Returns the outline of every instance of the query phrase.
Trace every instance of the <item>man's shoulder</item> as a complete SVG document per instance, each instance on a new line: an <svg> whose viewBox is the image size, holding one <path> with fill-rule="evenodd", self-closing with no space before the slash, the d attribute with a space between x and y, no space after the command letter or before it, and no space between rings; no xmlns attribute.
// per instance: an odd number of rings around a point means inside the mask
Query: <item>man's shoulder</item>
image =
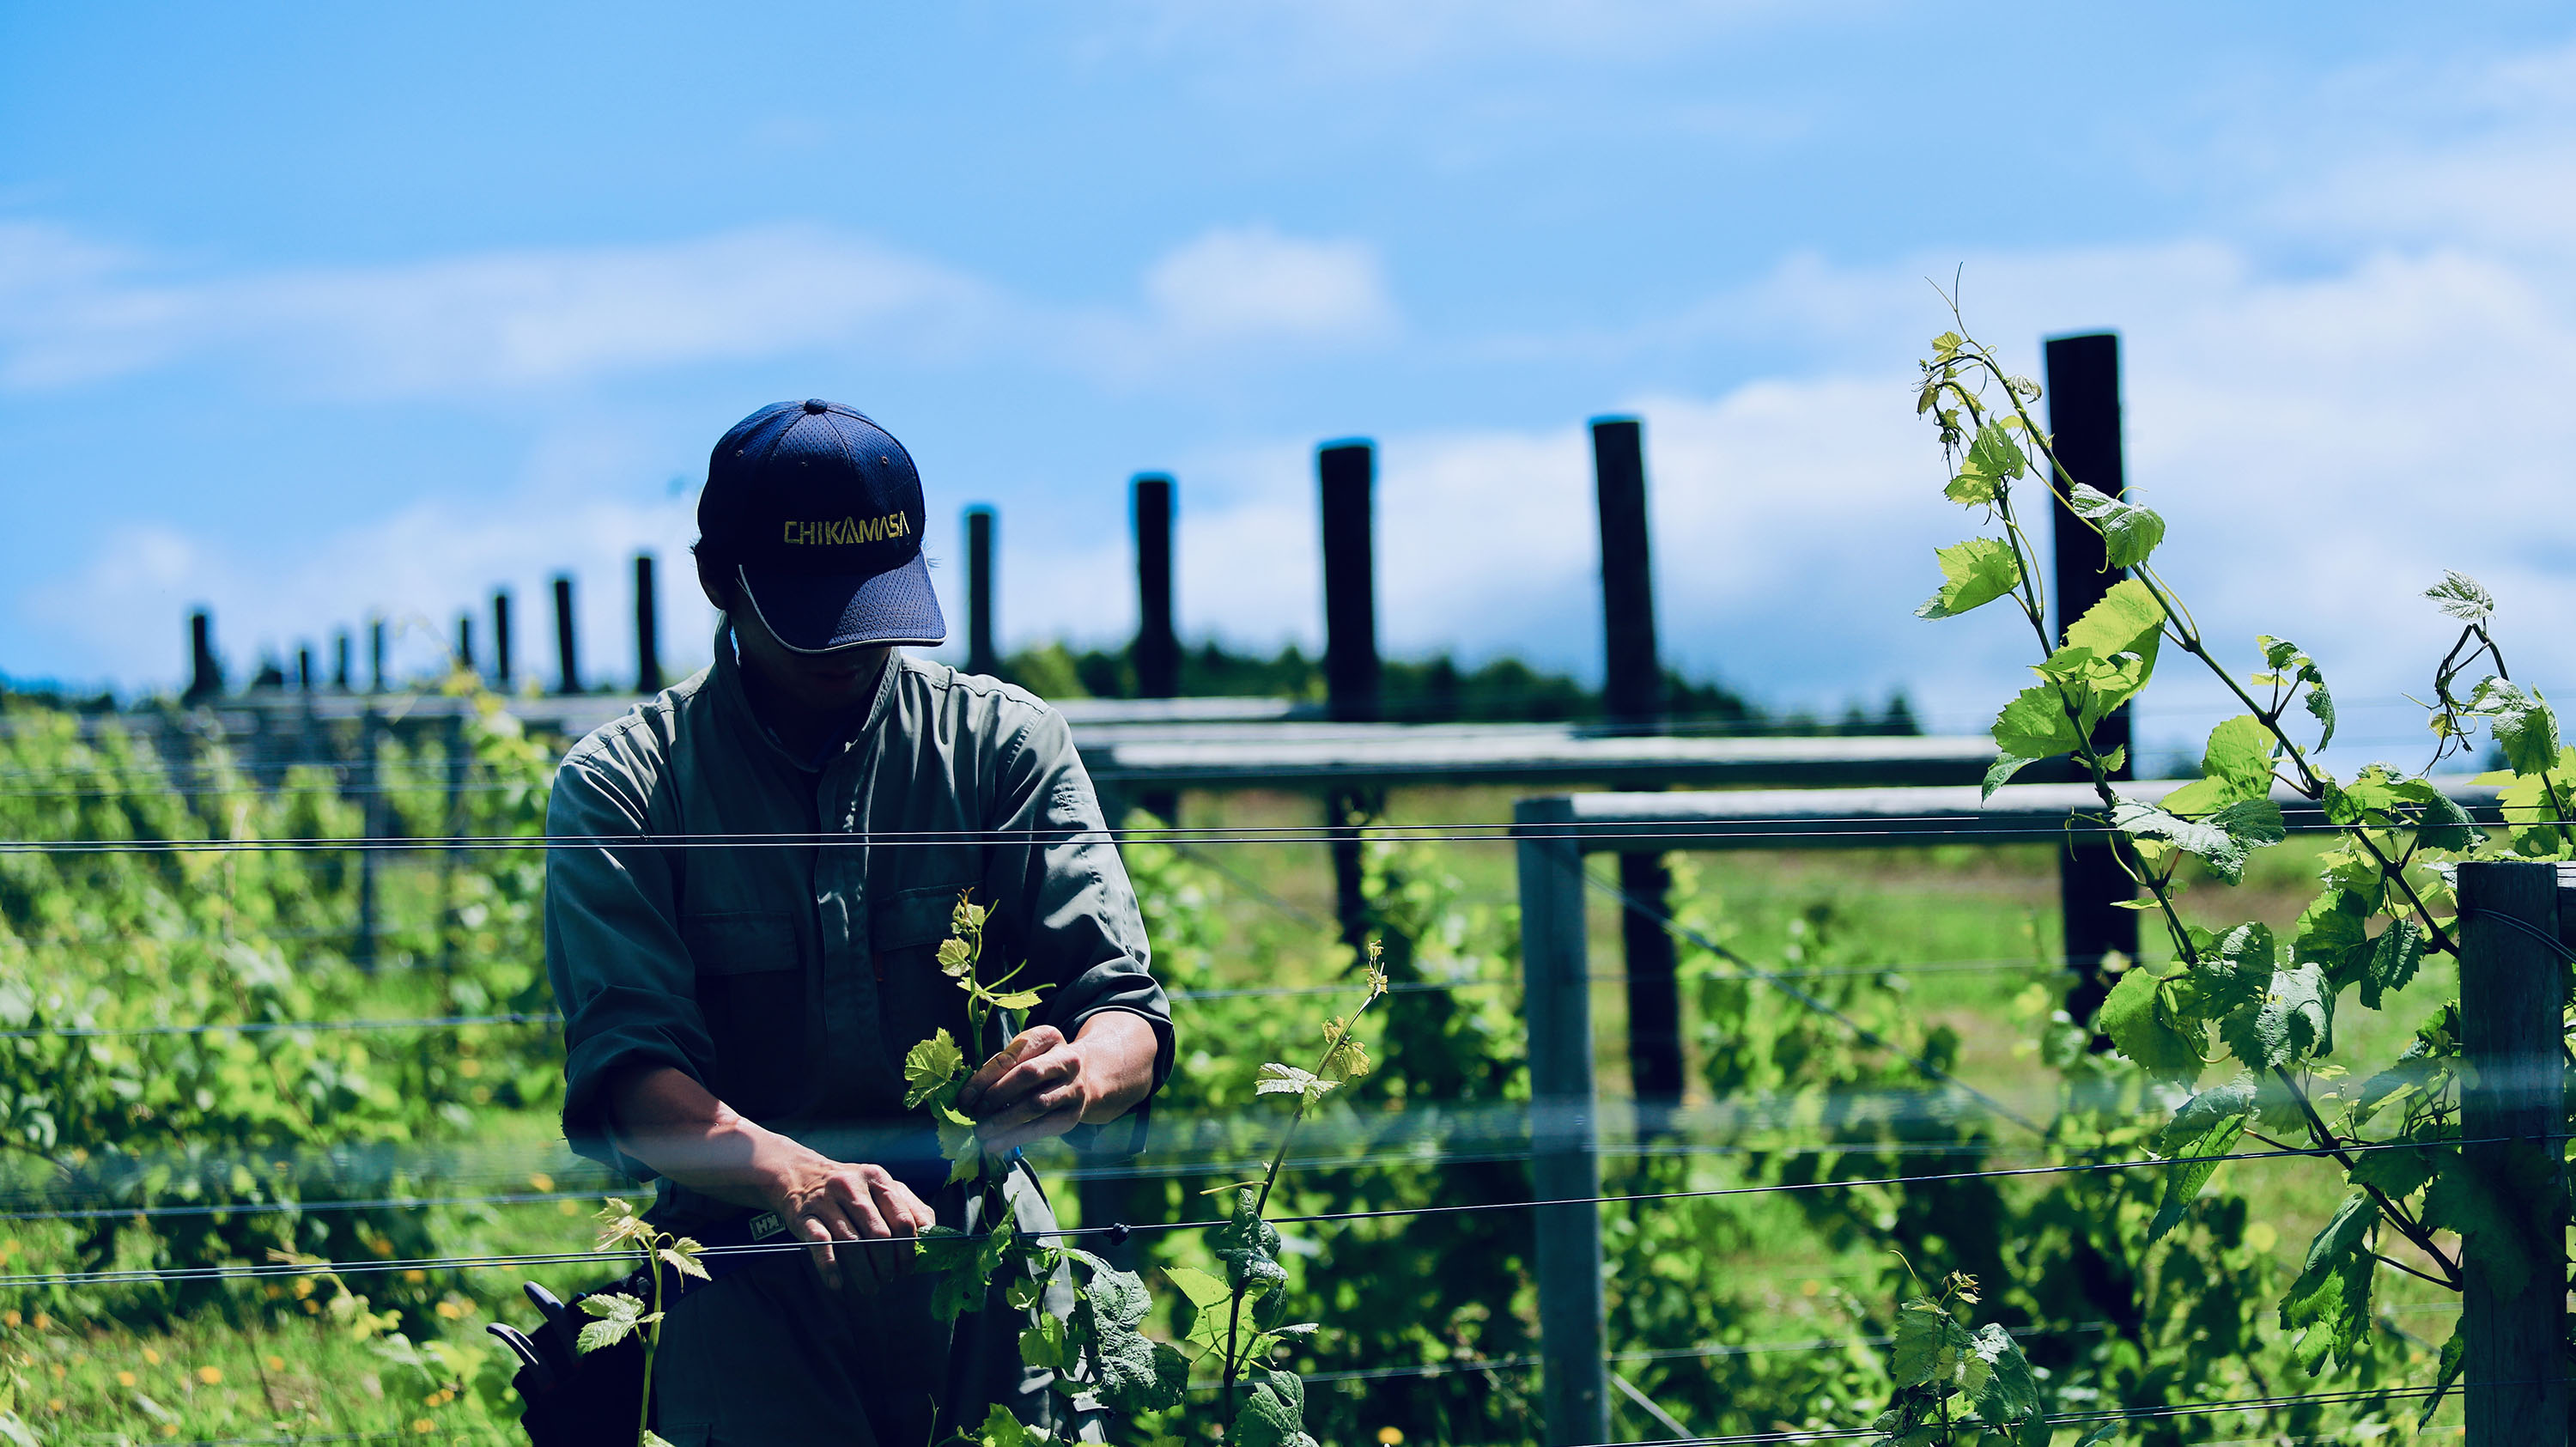
<svg viewBox="0 0 2576 1447"><path fill-rule="evenodd" d="M987 675L967 673L941 662L900 655L903 673L897 685L911 695L911 701L951 728L1006 737L1040 727L1063 727L1062 716L1052 705L1021 687Z"/></svg>
<svg viewBox="0 0 2576 1447"><path fill-rule="evenodd" d="M594 728L567 751L559 770L611 775L641 782L663 774L682 736L705 710L704 689L710 672L704 669Z"/></svg>

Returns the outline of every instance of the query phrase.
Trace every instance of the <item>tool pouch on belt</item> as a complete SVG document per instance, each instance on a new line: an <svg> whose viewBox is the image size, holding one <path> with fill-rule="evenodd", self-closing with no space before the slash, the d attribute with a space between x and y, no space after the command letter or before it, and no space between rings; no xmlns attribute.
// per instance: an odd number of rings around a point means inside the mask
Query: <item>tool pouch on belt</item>
<svg viewBox="0 0 2576 1447"><path fill-rule="evenodd" d="M655 1290L651 1269L640 1267L625 1277L563 1302L533 1282L522 1287L543 1318L533 1334L497 1322L485 1328L522 1361L512 1383L525 1404L521 1420L534 1447L631 1447L638 1440L645 1353L641 1331L588 1354L578 1350L578 1333L593 1317L581 1305L590 1297L624 1294L651 1308ZM789 1242L791 1238L775 1215L766 1212L698 1234L703 1248ZM685 1294L767 1258L770 1252L701 1256L709 1281L700 1281L664 1268L663 1305L666 1312Z"/></svg>

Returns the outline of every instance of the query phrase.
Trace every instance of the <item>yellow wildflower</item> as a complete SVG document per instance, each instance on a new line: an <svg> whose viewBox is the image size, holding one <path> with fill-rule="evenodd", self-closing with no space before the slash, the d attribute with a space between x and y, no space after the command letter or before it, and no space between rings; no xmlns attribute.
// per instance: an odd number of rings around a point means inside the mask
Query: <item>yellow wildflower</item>
<svg viewBox="0 0 2576 1447"><path fill-rule="evenodd" d="M223 1375L220 1369L212 1364L199 1367L195 1374L200 1383L207 1386L213 1386L220 1383Z"/></svg>
<svg viewBox="0 0 2576 1447"><path fill-rule="evenodd" d="M121 1370L116 1373L116 1378L120 1386L131 1388L137 1384L136 1374L129 1370Z"/></svg>

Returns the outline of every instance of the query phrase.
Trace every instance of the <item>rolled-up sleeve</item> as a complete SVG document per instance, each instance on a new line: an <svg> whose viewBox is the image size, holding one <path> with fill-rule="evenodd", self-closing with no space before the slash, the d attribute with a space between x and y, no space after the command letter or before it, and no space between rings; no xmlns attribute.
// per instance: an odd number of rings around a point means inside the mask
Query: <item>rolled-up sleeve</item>
<svg viewBox="0 0 2576 1447"><path fill-rule="evenodd" d="M998 837L988 856L985 896L995 902L993 941L1007 957L1027 960L1027 980L1048 986L1028 1023L1053 1025L1072 1039L1090 1018L1107 1011L1125 1011L1145 1019L1157 1037L1153 1084L1159 1091L1175 1059L1175 1036L1166 994L1150 972L1150 951L1134 889L1105 827L1102 811L1061 716L1047 709L1013 736L1003 753L992 815L984 822Z"/></svg>
<svg viewBox="0 0 2576 1447"><path fill-rule="evenodd" d="M649 843L649 802L635 781L584 763L578 755L560 766L549 802L545 924L547 968L564 1022L566 1050L563 1128L571 1149L643 1179L654 1172L613 1148L607 1088L619 1073L639 1066L668 1065L704 1082L715 1053L695 996L695 970L678 928L674 851Z"/></svg>

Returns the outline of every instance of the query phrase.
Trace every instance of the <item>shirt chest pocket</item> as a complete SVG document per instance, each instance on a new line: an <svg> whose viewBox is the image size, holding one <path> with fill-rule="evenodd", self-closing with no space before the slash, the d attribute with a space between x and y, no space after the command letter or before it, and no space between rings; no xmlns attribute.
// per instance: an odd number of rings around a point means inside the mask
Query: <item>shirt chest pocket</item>
<svg viewBox="0 0 2576 1447"><path fill-rule="evenodd" d="M953 936L953 911L970 882L907 889L885 896L870 908L869 934L879 992L884 1043L893 1059L899 1059L910 1047L944 1027L980 1062L976 1047L966 1040L965 992L938 968L937 945Z"/></svg>
<svg viewBox="0 0 2576 1447"><path fill-rule="evenodd" d="M700 914L685 921L682 936L694 963L699 1006L717 1052L712 1090L736 1110L756 1120L793 1112L800 1104L806 1082L810 1017L807 978L791 919L780 911L724 911Z"/></svg>

